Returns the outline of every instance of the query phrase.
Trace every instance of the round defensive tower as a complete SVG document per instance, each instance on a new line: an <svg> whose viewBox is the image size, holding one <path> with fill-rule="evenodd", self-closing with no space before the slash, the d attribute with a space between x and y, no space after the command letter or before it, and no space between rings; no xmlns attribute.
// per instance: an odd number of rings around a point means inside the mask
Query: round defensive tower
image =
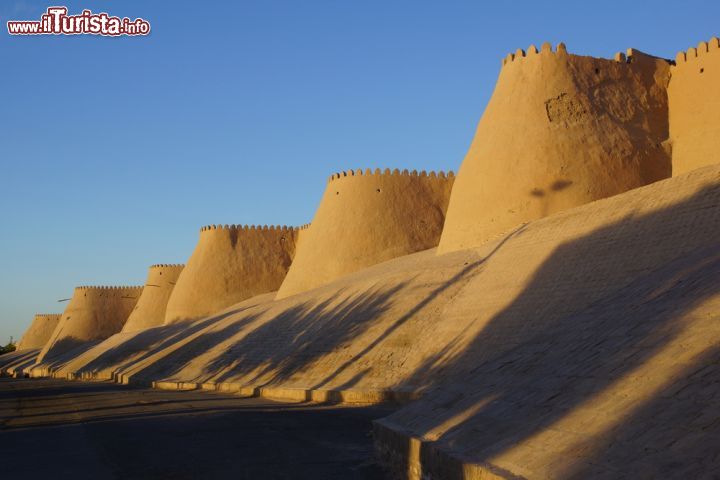
<svg viewBox="0 0 720 480"><path fill-rule="evenodd" d="M50 338L43 348L38 357L38 364L46 359L52 358L71 350L86 342L103 340L116 333L120 332L142 293L143 287L135 286L131 287L119 286L81 286L75 288L73 295Z"/></svg>
<svg viewBox="0 0 720 480"><path fill-rule="evenodd" d="M165 324L205 317L253 296L277 290L285 277L295 252L298 229L284 226L267 226L214 225L201 228L199 242L179 277L168 302L165 318Z"/></svg>
<svg viewBox="0 0 720 480"><path fill-rule="evenodd" d="M670 62L630 49L626 54L618 53L613 60L568 54L564 45L560 43L555 52L547 42L539 51L533 46L505 57L494 92L478 125L473 141L458 173L447 214L447 219L438 251L440 253L476 246L523 223L566 209L626 191L671 176L671 162L666 142L668 138L668 106L666 89L669 77Z"/></svg>
<svg viewBox="0 0 720 480"><path fill-rule="evenodd" d="M156 264L149 268L147 279L140 297L132 312L123 327L122 332L131 332L162 325L164 324L167 305L172 292L184 267L180 264Z"/></svg>
<svg viewBox="0 0 720 480"><path fill-rule="evenodd" d="M55 329L61 317L61 314L36 314L30 326L23 335L17 346L17 350L40 349L47 343Z"/></svg>
<svg viewBox="0 0 720 480"><path fill-rule="evenodd" d="M454 174L399 171L386 169L383 173L378 169L373 172L368 169L343 172L331 176L314 219L307 230L303 232L296 256L276 298L282 298L321 286L341 276L390 259L437 246L439 240L454 179Z"/></svg>
<svg viewBox="0 0 720 480"><path fill-rule="evenodd" d="M668 87L670 130L670 136L672 144L672 152L673 176L679 175L700 167L720 162L720 90L717 86L720 82L720 40L713 38L708 42L702 42L696 47L677 54L675 64L671 69L671 79Z"/></svg>

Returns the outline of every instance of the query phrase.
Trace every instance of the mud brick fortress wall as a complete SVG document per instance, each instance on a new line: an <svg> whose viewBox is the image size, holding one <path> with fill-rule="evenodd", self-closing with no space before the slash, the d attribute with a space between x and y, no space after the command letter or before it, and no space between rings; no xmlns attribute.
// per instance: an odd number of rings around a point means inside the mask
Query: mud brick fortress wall
<svg viewBox="0 0 720 480"><path fill-rule="evenodd" d="M75 288L73 295L51 337L42 350L38 358L38 362L51 358L69 351L86 342L103 340L116 333L120 332L143 291L143 287L133 286L81 286Z"/></svg>
<svg viewBox="0 0 720 480"><path fill-rule="evenodd" d="M61 314L36 314L30 326L24 334L17 346L17 350L37 349L42 348L49 339L56 327L61 317Z"/></svg>
<svg viewBox="0 0 720 480"><path fill-rule="evenodd" d="M285 277L295 254L297 239L301 228L282 226L213 225L201 228L199 242L178 279L167 306L165 323L198 319L217 312L236 303L256 295L277 290Z"/></svg>
<svg viewBox="0 0 720 480"><path fill-rule="evenodd" d="M681 174L693 169L717 162L717 156L720 151L720 84L720 41L716 37L707 42L700 42L698 46L678 53L674 64L671 68L671 76L668 89L670 138L672 146L673 175Z"/></svg>
<svg viewBox="0 0 720 480"><path fill-rule="evenodd" d="M334 174L330 178L318 209L298 248L298 253L276 298L282 298L323 285L341 276L387 260L436 246L439 240L454 179L453 173L388 170L365 170L357 169Z"/></svg>
<svg viewBox="0 0 720 480"><path fill-rule="evenodd" d="M143 292L123 328L122 332L129 332L162 325L164 323L167 305L172 292L185 265L173 264L156 264L149 268L147 280L144 287Z"/></svg>

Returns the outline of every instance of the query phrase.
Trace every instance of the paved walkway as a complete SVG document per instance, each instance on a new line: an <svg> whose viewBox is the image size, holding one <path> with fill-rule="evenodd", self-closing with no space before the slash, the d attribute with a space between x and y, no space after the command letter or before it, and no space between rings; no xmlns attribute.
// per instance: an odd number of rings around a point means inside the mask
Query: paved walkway
<svg viewBox="0 0 720 480"><path fill-rule="evenodd" d="M90 383L43 379L4 379L0 380L0 466L4 478L109 479L220 479L380 479L384 475L375 462L372 449L371 420L390 414L390 407L347 407L279 403L257 398L247 399L211 392L181 392L135 388L109 383Z"/></svg>

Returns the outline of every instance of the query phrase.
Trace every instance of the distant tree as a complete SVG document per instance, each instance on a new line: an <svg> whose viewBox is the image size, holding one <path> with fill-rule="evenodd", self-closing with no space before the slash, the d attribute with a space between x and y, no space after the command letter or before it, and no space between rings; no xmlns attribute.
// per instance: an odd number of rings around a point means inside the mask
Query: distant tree
<svg viewBox="0 0 720 480"><path fill-rule="evenodd" d="M16 349L16 345L13 340L13 338L11 335L9 342L4 346L0 347L0 355L3 354L15 351Z"/></svg>

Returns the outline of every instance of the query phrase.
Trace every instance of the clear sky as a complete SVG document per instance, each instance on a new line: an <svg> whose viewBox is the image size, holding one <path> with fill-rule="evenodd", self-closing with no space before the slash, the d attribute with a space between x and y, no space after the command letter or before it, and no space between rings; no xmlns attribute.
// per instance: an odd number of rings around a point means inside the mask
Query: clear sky
<svg viewBox="0 0 720 480"><path fill-rule="evenodd" d="M381 167L457 171L492 89L504 54L532 44L565 42L571 53L608 57L631 46L667 58L718 33L719 2L602 1L523 2L343 0L273 1L77 1L47 3L28 0L2 0L0 7L0 99L0 344L23 333L35 313L61 312L75 285L142 285L150 263L184 263L192 251L201 225L216 223L303 225L311 220L329 174L340 169ZM38 19L49 5L67 5L71 14L87 9L151 21L152 33L148 37L40 36L10 37L4 24L8 20Z"/></svg>

